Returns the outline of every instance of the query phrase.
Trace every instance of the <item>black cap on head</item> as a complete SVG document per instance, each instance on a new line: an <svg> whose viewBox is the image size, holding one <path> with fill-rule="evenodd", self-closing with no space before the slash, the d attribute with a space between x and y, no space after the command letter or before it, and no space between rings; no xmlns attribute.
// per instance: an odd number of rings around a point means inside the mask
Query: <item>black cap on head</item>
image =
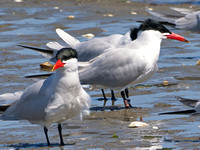
<svg viewBox="0 0 200 150"><path fill-rule="evenodd" d="M131 28L130 31L130 36L132 41L136 39L137 39L137 35L139 30L139 28Z"/></svg>
<svg viewBox="0 0 200 150"><path fill-rule="evenodd" d="M59 60L60 58L61 61L66 60L64 61L68 60L72 58L77 58L77 53L75 49L69 48L63 48L57 52L56 59Z"/></svg>
<svg viewBox="0 0 200 150"><path fill-rule="evenodd" d="M165 27L157 21L156 21L152 19L148 19L144 21L143 21L141 25L140 24L139 28L131 28L130 31L130 36L132 41L136 39L137 39L138 33L139 31L152 30L156 30L162 33L170 33L171 35L171 32Z"/></svg>
<svg viewBox="0 0 200 150"><path fill-rule="evenodd" d="M165 27L157 21L150 19L145 20L140 26L139 29L144 31L147 30L156 30L162 33L170 33L171 35L171 32Z"/></svg>

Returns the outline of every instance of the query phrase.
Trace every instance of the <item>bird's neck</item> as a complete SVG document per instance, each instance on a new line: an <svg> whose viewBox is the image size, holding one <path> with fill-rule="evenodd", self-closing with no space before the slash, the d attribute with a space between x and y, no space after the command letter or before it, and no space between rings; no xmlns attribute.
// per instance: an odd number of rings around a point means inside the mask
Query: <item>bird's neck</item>
<svg viewBox="0 0 200 150"><path fill-rule="evenodd" d="M160 51L160 47L162 39L162 35L158 31L154 31L148 30L150 31L144 31L139 34L137 39L135 41L136 45L140 48L138 48L141 53L146 59L150 61L157 62L157 61L159 57Z"/></svg>
<svg viewBox="0 0 200 150"><path fill-rule="evenodd" d="M143 44L152 45L160 45L162 40L162 34L158 31L150 30L146 30L148 31L144 31L140 33L139 32L138 38L135 40Z"/></svg>
<svg viewBox="0 0 200 150"><path fill-rule="evenodd" d="M71 93L72 95L76 95L81 90L81 86L78 74L78 70L75 71L65 72L59 70L56 72L56 76L54 76L54 82L53 80L56 89L54 90L60 93ZM74 93L75 92L77 93Z"/></svg>
<svg viewBox="0 0 200 150"><path fill-rule="evenodd" d="M69 64L65 64L66 66L57 70L55 75L54 78L54 82L56 82L57 86L62 89L78 88L81 87L78 73L78 68L77 61L75 62L73 62Z"/></svg>

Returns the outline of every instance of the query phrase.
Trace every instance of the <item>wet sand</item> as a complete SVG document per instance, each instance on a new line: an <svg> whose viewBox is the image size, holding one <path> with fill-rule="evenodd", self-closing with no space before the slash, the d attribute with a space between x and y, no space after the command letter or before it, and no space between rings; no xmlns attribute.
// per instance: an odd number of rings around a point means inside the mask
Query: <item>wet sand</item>
<svg viewBox="0 0 200 150"><path fill-rule="evenodd" d="M69 120L63 123L63 127L64 141L69 144L63 147L58 146L59 139L56 125L52 125L49 129L49 136L53 146L48 148L42 128L36 125L32 125L25 121L0 121L0 149L30 149L34 148L43 149L126 149L200 149L199 126L200 117L194 116L182 115L168 116L159 116L158 114L162 112L179 110L188 108L177 101L174 96L179 96L198 99L200 86L198 78L200 66L196 66L196 62L199 58L199 33L175 29L173 26L167 26L170 30L183 36L190 40L190 44L167 40L163 40L160 57L158 65L160 69L150 80L137 86L130 87L130 96L133 105L137 107L132 109L123 109L112 111L108 110L104 111L91 111L91 115L86 117L81 121L75 119ZM46 48L45 44L50 41L56 41L64 44L55 33L55 28L61 28L82 41L87 40L81 35L89 33L93 33L96 37L100 37L116 33L125 34L131 27L140 25L135 21L140 21L149 18L154 18L145 11L146 8L152 8L157 11L163 13L180 15L181 14L170 11L169 7L193 8L195 10L199 10L200 6L187 4L157 4L143 3L119 0L97 0L93 1L85 0L68 1L60 0L55 1L47 0L33 1L24 1L20 3L13 2L12 0L8 1L4 0L0 2L0 15L1 19L0 24L1 43L0 60L0 93L13 92L23 90L29 85L35 82L35 80L24 78L27 75L42 73L48 73L40 69L39 64L47 61L36 52L30 51L17 46L19 44L29 45ZM98 100L101 96L101 90L92 90L86 89L92 98L92 108L102 106L104 102ZM149 126L142 128L127 128L132 121L140 120L141 116ZM116 93L117 98L116 106L123 107L123 103L119 93ZM12 101L0 101L0 104L10 103ZM66 19L70 15L74 15L75 19ZM169 81L169 85L162 85L165 80ZM110 93L108 89L105 94L110 98ZM107 105L110 106L111 102L109 98ZM112 13L113 17L107 15Z"/></svg>

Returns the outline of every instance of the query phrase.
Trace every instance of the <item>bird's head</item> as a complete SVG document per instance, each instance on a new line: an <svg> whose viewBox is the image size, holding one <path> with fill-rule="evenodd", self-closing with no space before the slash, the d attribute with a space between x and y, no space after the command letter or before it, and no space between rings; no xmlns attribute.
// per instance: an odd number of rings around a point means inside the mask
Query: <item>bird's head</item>
<svg viewBox="0 0 200 150"><path fill-rule="evenodd" d="M169 30L164 26L160 23L159 22L152 19L148 19L142 22L142 24L138 27L140 28L135 28L131 29L131 35L132 40L136 39L139 32L147 31L149 30L158 31L160 34L161 32L162 38L167 39L165 38L169 39L172 39L180 41L189 43L190 42L183 37L179 35L174 33Z"/></svg>
<svg viewBox="0 0 200 150"><path fill-rule="evenodd" d="M77 53L75 49L69 48L63 48L57 52L56 59L57 61L54 66L52 70L53 71L59 68L64 67L68 60L69 62L69 60L74 58L77 59Z"/></svg>

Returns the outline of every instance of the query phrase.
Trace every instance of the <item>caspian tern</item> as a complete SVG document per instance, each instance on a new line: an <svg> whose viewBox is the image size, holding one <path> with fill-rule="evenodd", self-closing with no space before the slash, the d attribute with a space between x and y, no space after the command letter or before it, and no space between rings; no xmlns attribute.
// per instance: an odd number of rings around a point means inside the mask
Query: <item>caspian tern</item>
<svg viewBox="0 0 200 150"><path fill-rule="evenodd" d="M124 100L124 88L144 81L151 77L157 69L157 63L159 56L160 51L160 47L162 39L173 39L178 40L184 42L189 42L184 38L176 34L171 32L161 24L151 19L148 19L142 23L137 30L137 38L129 44L108 51L88 62L79 63L79 74L80 80L82 84L90 84L94 87L104 89L117 89L121 90L121 94Z"/></svg>
<svg viewBox="0 0 200 150"><path fill-rule="evenodd" d="M65 41L66 46L65 44L64 46L56 42L50 42L46 44L50 49L42 49L28 46L20 45L19 46L30 49L38 51L41 55L47 59L49 59L54 62L55 62L55 57L57 52L63 48L68 47L70 47L76 49L78 53L78 60L83 62L88 61L108 51L120 46L128 44L132 41L136 39L137 35L136 37L137 32L133 27L132 29L124 35L118 34L114 34L106 37L96 38L91 39L87 41L81 42L80 41L64 31L60 29L56 29L56 32L63 41ZM113 90L111 90L111 95L112 105L114 105L114 101L116 101ZM101 89L104 98L104 102L103 106L105 107L107 100L106 96L103 89ZM128 89L125 90L126 96L128 99ZM126 107L130 107L130 103L129 105L127 102Z"/></svg>
<svg viewBox="0 0 200 150"><path fill-rule="evenodd" d="M55 57L58 51L62 49L63 48L68 48L68 47L76 49L76 50L78 54L78 60L82 62L88 61L110 50L111 49L127 44L136 39L136 32L134 28L132 29L124 35L118 34L114 34L109 36L98 38L94 38L87 41L81 42L80 41L61 29L56 29L56 32L63 41L65 41L65 45L62 45L57 42L49 42L45 45L51 49L44 49L32 47L28 46L20 45L19 46L30 49L38 51L44 58L49 59L54 62L56 61Z"/></svg>
<svg viewBox="0 0 200 150"><path fill-rule="evenodd" d="M187 106L192 107L193 109L178 111L170 112L160 113L159 115L174 114L191 114L193 115L200 114L200 100L186 99L187 98L176 97L176 99L177 99L182 103Z"/></svg>
<svg viewBox="0 0 200 150"><path fill-rule="evenodd" d="M58 123L58 128L60 139L60 144L64 145L62 134L62 129L61 124L64 120L80 115L80 118L83 113L89 113L90 97L84 90L81 85L78 74L77 53L74 49L70 48L65 48L58 52L56 57L57 61L53 69L57 71L51 76L45 80L41 80L30 86L23 91L23 93L19 93L15 96L17 96L17 101L12 104L5 112L4 114L0 116L0 119L5 120L27 120L31 123L35 124L39 124L43 126L48 145L51 145L48 136L48 131L47 127L53 123ZM6 97L3 94L2 97Z"/></svg>
<svg viewBox="0 0 200 150"><path fill-rule="evenodd" d="M76 49L76 50L78 54L78 60L82 62L88 61L106 52L110 49L118 47L122 45L125 45L129 43L134 40L135 40L135 32L134 28L132 29L124 35L118 34L114 34L109 36L98 38L94 38L87 41L81 42L80 41L64 31L60 29L56 29L56 31L60 38L64 41L65 41L66 46L65 44L64 46L56 42L50 42L46 44L49 48L53 50L53 55L54 56L50 55L50 58L53 59L58 51L63 48L66 47L70 47Z"/></svg>
<svg viewBox="0 0 200 150"><path fill-rule="evenodd" d="M170 7L171 9L180 13L184 15L183 17L175 18L169 17L166 15L155 12L148 10L147 11L154 16L158 17L158 18L163 20L164 21L174 24L176 28L180 29L184 29L193 31L200 32L200 11L195 11L191 9L179 8Z"/></svg>

